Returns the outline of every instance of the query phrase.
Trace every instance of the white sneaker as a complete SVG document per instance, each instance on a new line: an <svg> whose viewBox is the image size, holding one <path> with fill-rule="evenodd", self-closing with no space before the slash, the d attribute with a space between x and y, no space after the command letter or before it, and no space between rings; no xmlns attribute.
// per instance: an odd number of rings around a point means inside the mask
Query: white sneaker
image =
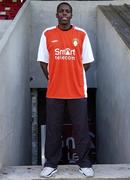
<svg viewBox="0 0 130 180"><path fill-rule="evenodd" d="M88 177L90 177L94 176L94 170L91 168L80 168L79 171L80 172L84 175Z"/></svg>
<svg viewBox="0 0 130 180"><path fill-rule="evenodd" d="M55 172L56 174L57 170L56 168L48 167L44 167L40 174L41 177L51 177Z"/></svg>

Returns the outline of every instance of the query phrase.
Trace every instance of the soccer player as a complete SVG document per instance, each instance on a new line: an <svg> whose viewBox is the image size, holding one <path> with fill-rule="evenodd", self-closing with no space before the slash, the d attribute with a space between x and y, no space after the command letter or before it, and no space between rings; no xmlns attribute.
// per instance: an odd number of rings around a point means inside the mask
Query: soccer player
<svg viewBox="0 0 130 180"><path fill-rule="evenodd" d="M88 155L91 147L91 143L89 135L88 123L87 116L87 84L85 72L89 69L90 63L94 61L93 55L89 39L86 31L73 25L70 23L72 16L72 6L66 2L61 2L57 7L56 17L58 20L58 26L48 28L43 31L40 42L37 61L39 61L42 69L48 81L48 85L46 97L47 103L46 135L45 148L45 155L46 161L40 175L44 177L49 177L56 173L59 160L60 160L62 151L61 142L62 131L65 103L67 106L72 124L76 145L76 151L78 155L79 159L77 163L79 166L79 171L86 176L94 176L94 170L92 169L92 165L89 159Z"/></svg>

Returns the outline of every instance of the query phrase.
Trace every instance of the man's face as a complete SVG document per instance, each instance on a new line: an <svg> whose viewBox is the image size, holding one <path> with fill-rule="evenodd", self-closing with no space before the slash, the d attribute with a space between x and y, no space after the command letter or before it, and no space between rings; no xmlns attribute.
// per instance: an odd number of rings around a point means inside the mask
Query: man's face
<svg viewBox="0 0 130 180"><path fill-rule="evenodd" d="M64 4L60 6L56 15L57 18L60 25L65 25L70 24L70 21L72 17L72 13L70 7L68 5Z"/></svg>

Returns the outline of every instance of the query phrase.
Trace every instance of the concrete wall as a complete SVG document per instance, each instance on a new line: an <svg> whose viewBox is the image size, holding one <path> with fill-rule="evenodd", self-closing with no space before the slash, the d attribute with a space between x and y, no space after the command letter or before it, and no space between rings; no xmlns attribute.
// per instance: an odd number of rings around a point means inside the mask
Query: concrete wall
<svg viewBox="0 0 130 180"><path fill-rule="evenodd" d="M124 43L120 37L110 23L104 16L98 8L97 15L97 35L98 39L97 42L97 60L98 58L97 65L97 150L98 158L99 162L104 163L130 163L130 139L129 141L130 133L130 50Z"/></svg>
<svg viewBox="0 0 130 180"><path fill-rule="evenodd" d="M0 21L0 39L1 39L3 35L8 28L12 21L13 20L4 20Z"/></svg>
<svg viewBox="0 0 130 180"><path fill-rule="evenodd" d="M19 12L3 36L0 41L0 82L1 86L0 91L0 166L7 165L15 165L30 164L31 162L31 110L30 100L29 77L29 51L30 29L30 12L28 2L26 2L23 7Z"/></svg>

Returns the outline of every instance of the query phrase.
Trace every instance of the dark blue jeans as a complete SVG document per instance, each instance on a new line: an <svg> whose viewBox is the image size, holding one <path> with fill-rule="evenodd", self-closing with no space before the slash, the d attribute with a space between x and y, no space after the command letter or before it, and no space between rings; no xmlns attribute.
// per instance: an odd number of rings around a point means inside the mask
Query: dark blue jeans
<svg viewBox="0 0 130 180"><path fill-rule="evenodd" d="M86 98L78 99L57 99L47 98L47 111L46 128L46 132L45 151L45 155L46 161L44 166L48 166L51 167L56 168L61 158L62 152L62 143L61 139L62 133L63 124L64 116L65 103L67 103L67 107L69 111L69 115L72 122L72 126L74 134L75 141L76 147L76 151L79 158L79 161L77 162L80 167L91 167L91 163L88 156L91 147L91 143L89 133L88 123L87 112L87 100Z"/></svg>

